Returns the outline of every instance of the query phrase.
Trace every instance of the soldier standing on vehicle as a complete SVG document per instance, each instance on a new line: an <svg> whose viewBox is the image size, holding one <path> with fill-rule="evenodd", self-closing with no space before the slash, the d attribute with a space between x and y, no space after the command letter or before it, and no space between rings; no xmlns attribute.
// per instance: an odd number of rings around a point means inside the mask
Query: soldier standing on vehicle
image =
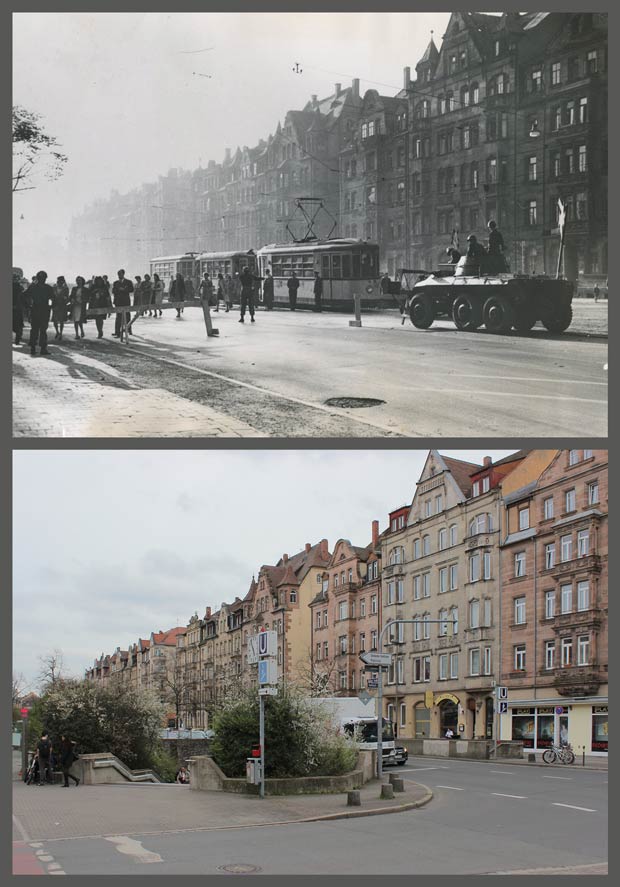
<svg viewBox="0 0 620 887"><path fill-rule="evenodd" d="M489 235L488 242L488 255L492 257L492 270L504 271L508 269L505 256L505 245L503 237L497 226L497 224L493 219L488 222Z"/></svg>
<svg viewBox="0 0 620 887"><path fill-rule="evenodd" d="M484 247L478 242L476 237L474 234L470 234L467 239L468 243L468 248L466 254L467 258L480 264L482 263L486 254Z"/></svg>
<svg viewBox="0 0 620 887"><path fill-rule="evenodd" d="M461 257L461 253L456 248L452 247L448 247L446 250L447 255L450 257L450 264L456 265Z"/></svg>

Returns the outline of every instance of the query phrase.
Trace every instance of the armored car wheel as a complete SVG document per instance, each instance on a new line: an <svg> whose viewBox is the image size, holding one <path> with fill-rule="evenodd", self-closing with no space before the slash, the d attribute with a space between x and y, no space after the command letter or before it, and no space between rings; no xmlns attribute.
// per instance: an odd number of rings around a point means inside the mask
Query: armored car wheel
<svg viewBox="0 0 620 887"><path fill-rule="evenodd" d="M457 329L464 331L475 331L482 323L482 310L479 302L467 296L460 296L455 299L452 308L452 318Z"/></svg>
<svg viewBox="0 0 620 887"><path fill-rule="evenodd" d="M491 332L508 332L512 327L514 322L515 316L514 310L508 299L504 296L500 295L488 298L484 304L483 313L484 322L487 330Z"/></svg>
<svg viewBox="0 0 620 887"><path fill-rule="evenodd" d="M435 311L432 298L429 293L422 293L413 297L410 304L410 317L413 324L416 328L427 329L431 326L435 318Z"/></svg>
<svg viewBox="0 0 620 887"><path fill-rule="evenodd" d="M543 324L548 331L558 333L564 332L570 325L572 321L572 305L561 305L547 304L541 318Z"/></svg>
<svg viewBox="0 0 620 887"><path fill-rule="evenodd" d="M526 332L532 329L537 320L536 311L530 306L526 304L522 304L517 307L515 314L514 328L518 331L522 332Z"/></svg>

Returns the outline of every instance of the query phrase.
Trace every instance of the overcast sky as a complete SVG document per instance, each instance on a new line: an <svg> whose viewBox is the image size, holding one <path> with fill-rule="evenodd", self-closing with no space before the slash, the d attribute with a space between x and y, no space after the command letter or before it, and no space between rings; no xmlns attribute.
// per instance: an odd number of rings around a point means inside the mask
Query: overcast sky
<svg viewBox="0 0 620 887"><path fill-rule="evenodd" d="M392 96L402 87L404 66L414 68L429 42L432 29L439 45L450 13L169 13L15 13L13 19L13 102L43 115L46 130L57 137L69 159L63 178L14 195L14 263L32 273L44 266L53 278L66 270L57 263L71 218L95 198L108 196L114 188L123 193L176 167L194 169L210 160L222 161L226 147L253 146L274 131L289 109L301 109L314 93L322 97L332 94L335 81L349 87L352 77L359 77L361 94L370 87ZM297 62L302 73L292 72Z"/></svg>
<svg viewBox="0 0 620 887"><path fill-rule="evenodd" d="M381 530L386 528L388 512L411 500L428 451L142 451L19 451L14 454L14 536L13 585L14 667L32 682L38 670L37 657L57 647L63 650L69 670L79 676L101 652L110 653L156 631L186 624L193 614L243 596L263 563L275 564L285 551L290 556L325 537L331 550L339 537L365 547L371 540L371 521L378 518ZM485 454L496 460L514 451L441 451L479 464Z"/></svg>

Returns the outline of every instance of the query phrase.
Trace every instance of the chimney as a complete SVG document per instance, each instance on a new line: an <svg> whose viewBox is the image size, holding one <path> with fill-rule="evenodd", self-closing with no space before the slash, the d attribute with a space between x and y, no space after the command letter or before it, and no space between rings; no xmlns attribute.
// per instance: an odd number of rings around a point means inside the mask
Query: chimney
<svg viewBox="0 0 620 887"><path fill-rule="evenodd" d="M318 98L317 94L313 94L311 97L312 101L312 107L314 108L316 107L318 102Z"/></svg>
<svg viewBox="0 0 620 887"><path fill-rule="evenodd" d="M483 460L483 465L486 469L492 465L492 458L489 456L485 456Z"/></svg>
<svg viewBox="0 0 620 887"><path fill-rule="evenodd" d="M335 95L336 99L340 95L341 91L341 83L335 83L334 87L335 91Z"/></svg>
<svg viewBox="0 0 620 887"><path fill-rule="evenodd" d="M359 88L360 82L359 78L353 78L352 83L352 94L354 98L359 98Z"/></svg>
<svg viewBox="0 0 620 887"><path fill-rule="evenodd" d="M207 606L205 616L206 614L206 618L209 618L211 615L211 607L209 606Z"/></svg>
<svg viewBox="0 0 620 887"><path fill-rule="evenodd" d="M378 520L372 520L372 544L374 548L377 544L379 532L379 524Z"/></svg>
<svg viewBox="0 0 620 887"><path fill-rule="evenodd" d="M411 68L407 65L403 70L403 81L404 89L408 89L410 85L411 81Z"/></svg>
<svg viewBox="0 0 620 887"><path fill-rule="evenodd" d="M320 543L320 550L322 559L327 560L329 559L329 554L328 539L322 539Z"/></svg>
<svg viewBox="0 0 620 887"><path fill-rule="evenodd" d="M306 543L305 546L305 552L308 553L310 552L311 548L312 547L310 543Z"/></svg>
<svg viewBox="0 0 620 887"><path fill-rule="evenodd" d="M282 559L285 565L288 561L288 554L284 553L286 554L283 554Z"/></svg>
<svg viewBox="0 0 620 887"><path fill-rule="evenodd" d="M225 151L225 160L228 161L231 159L231 148L226 148Z"/></svg>

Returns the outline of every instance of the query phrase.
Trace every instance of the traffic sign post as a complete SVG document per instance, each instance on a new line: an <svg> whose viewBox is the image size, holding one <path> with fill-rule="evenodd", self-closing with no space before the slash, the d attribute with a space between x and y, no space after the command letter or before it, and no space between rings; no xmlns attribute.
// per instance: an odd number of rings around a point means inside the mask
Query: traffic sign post
<svg viewBox="0 0 620 887"><path fill-rule="evenodd" d="M278 645L278 637L276 631L262 631L250 637L248 641L248 663L258 665L259 721L260 770L259 775L259 796L264 799L265 793L265 715L264 706L265 696L277 696L278 671L276 658Z"/></svg>
<svg viewBox="0 0 620 887"><path fill-rule="evenodd" d="M498 705L499 705L498 710L499 714L506 714L508 711L508 703L505 701L500 701Z"/></svg>
<svg viewBox="0 0 620 887"><path fill-rule="evenodd" d="M28 723L29 709L23 706L20 710L22 717L22 777L24 778L26 774L28 766Z"/></svg>

